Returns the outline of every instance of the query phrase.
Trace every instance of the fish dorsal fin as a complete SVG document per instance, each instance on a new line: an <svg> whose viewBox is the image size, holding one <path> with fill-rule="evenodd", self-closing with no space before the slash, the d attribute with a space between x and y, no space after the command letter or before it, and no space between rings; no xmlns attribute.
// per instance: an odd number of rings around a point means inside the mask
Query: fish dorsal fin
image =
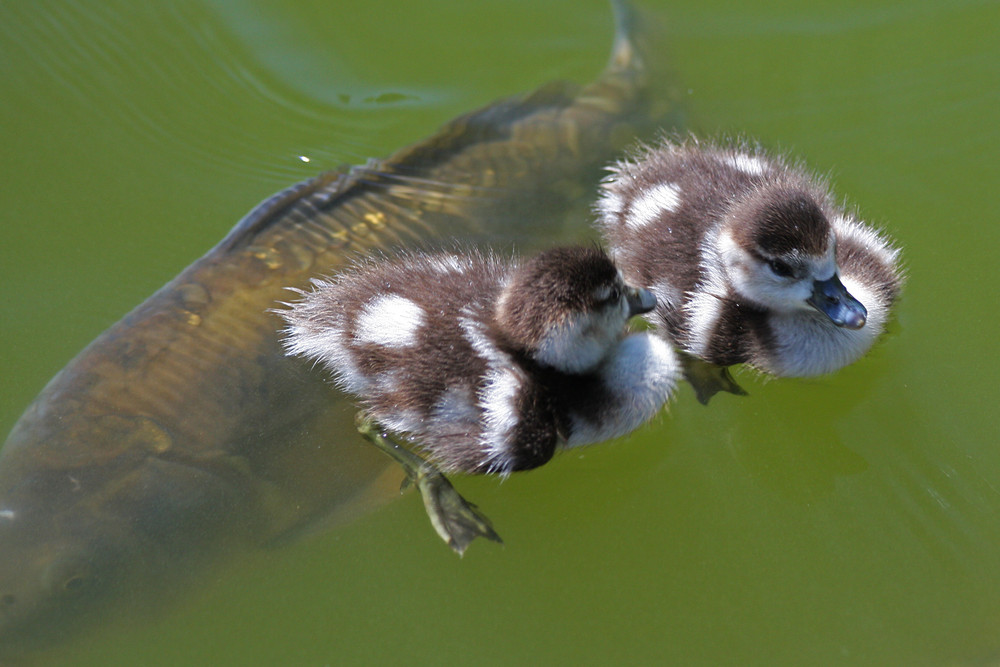
<svg viewBox="0 0 1000 667"><path fill-rule="evenodd" d="M657 88L661 79L649 64L659 62L648 55L650 21L638 21L627 3L615 3L618 24L612 56L602 76L586 87L564 82L549 83L526 95L507 98L450 121L428 139L361 166L336 170L292 186L257 205L215 249L229 252L247 246L273 247L278 242L306 247L312 252L322 252L324 247L350 250L459 234L468 240L523 243L527 238L539 246L565 236L559 225L571 217L586 217L604 166L619 156L624 147L676 121L675 91ZM578 228L586 229L585 220L574 220Z"/></svg>
<svg viewBox="0 0 1000 667"><path fill-rule="evenodd" d="M341 246L374 233L389 232L397 240L425 239L432 235L467 233L488 230L496 219L510 220L512 201L528 212L532 203L547 196L545 186L525 173L524 164L544 159L542 151L551 153L553 161L566 150L564 134L533 128L542 118L555 117L572 107L577 87L566 82L546 85L528 96L510 98L452 120L427 140L400 150L385 160L371 160L363 165L331 171L291 186L260 203L221 241L216 251L231 252L247 246L272 245L277 238L301 237L315 249L318 242ZM571 171L562 178L576 178L583 165L559 164L559 168ZM517 133L526 132L539 141L529 143Z"/></svg>
<svg viewBox="0 0 1000 667"><path fill-rule="evenodd" d="M237 224L217 245L213 252L231 251L237 248L255 243L258 238L294 211L299 202L319 191L336 186L348 168L326 172L318 176L297 183L278 192L259 203L247 214Z"/></svg>

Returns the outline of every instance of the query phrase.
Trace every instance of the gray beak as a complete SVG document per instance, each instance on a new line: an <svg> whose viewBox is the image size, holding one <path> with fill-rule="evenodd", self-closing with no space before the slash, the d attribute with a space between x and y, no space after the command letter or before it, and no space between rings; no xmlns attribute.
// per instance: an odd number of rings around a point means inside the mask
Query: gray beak
<svg viewBox="0 0 1000 667"><path fill-rule="evenodd" d="M651 292L642 288L627 287L626 291L626 295L629 308L629 317L650 312L656 307L656 298Z"/></svg>
<svg viewBox="0 0 1000 667"><path fill-rule="evenodd" d="M815 281L812 295L807 299L808 303L827 316L837 326L852 329L860 329L865 325L867 318L867 311L864 305L849 293L837 275L835 273L831 278L823 281Z"/></svg>

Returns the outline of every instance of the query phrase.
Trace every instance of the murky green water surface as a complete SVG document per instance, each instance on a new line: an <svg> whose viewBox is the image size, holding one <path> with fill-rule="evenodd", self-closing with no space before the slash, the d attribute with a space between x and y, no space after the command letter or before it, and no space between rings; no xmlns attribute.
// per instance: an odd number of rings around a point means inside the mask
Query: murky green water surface
<svg viewBox="0 0 1000 667"><path fill-rule="evenodd" d="M214 577L154 623L96 632L51 657L53 664L518 664L844 664L907 665L996 664L1000 659L1000 453L996 415L1000 177L1000 5L994 2L768 2L759 4L659 2L686 97L690 129L703 133L746 133L802 157L903 245L910 278L891 333L868 358L829 378L766 382L743 372L749 398L722 396L705 409L686 387L660 421L625 440L563 455L545 468L506 480L461 479L457 485L492 516L507 545L475 544L461 561L437 540L412 494L348 526L266 554ZM323 169L384 154L428 135L441 121L556 77L590 81L605 61L611 33L610 12L602 2L558 0L493 4L220 0L141 4L115 2L14 2L0 6L0 130L5 152L0 172L0 429L5 434L42 385L91 339L218 241L257 200Z"/></svg>

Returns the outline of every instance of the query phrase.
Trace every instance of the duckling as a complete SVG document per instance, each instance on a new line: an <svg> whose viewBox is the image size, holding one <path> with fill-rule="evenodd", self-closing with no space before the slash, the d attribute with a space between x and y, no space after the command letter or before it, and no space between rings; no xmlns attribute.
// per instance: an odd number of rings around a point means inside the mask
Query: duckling
<svg viewBox="0 0 1000 667"><path fill-rule="evenodd" d="M363 432L400 462L420 488L435 528L459 553L476 534L493 538L487 521L453 491L439 471L507 474L544 465L560 446L573 447L627 434L655 415L672 393L680 369L672 348L660 338L643 332L626 335L626 321L655 307L655 299L649 291L628 286L606 253L597 247L574 247L549 249L526 261L506 260L486 253L407 253L395 258L361 260L354 268L328 281L314 281L314 289L281 313L287 323L284 340L288 354L314 359L331 372L340 388L359 397L366 415L360 421ZM431 461L425 461L396 443L379 442L380 430L410 441ZM446 503L433 500L444 493Z"/></svg>
<svg viewBox="0 0 1000 667"><path fill-rule="evenodd" d="M627 280L650 289L658 299L656 309L646 317L684 353L721 367L742 363L777 376L811 376L832 372L860 358L881 334L903 283L898 247L836 203L827 185L799 166L744 142L713 146L693 139L677 142L668 140L612 167L597 204L598 224ZM737 387L700 387L693 381L703 402L720 388L741 393Z"/></svg>

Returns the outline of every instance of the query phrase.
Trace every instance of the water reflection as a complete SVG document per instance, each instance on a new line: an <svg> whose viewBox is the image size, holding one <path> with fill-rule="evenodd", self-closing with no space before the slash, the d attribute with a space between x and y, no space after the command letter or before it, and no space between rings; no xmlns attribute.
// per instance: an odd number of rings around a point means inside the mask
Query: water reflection
<svg viewBox="0 0 1000 667"><path fill-rule="evenodd" d="M256 114L267 113L286 136L299 133L322 137L340 153L362 160L370 156L364 136L380 126L370 113L375 106L429 104L437 100L432 91L377 91L361 96L370 101L354 103L349 82L339 81L340 92L333 101L310 98L290 87L283 78L257 61L258 54L250 52L215 8L203 3L156 4L86 3L56 3L49 7L11 5L0 31L10 57L31 59L45 74L45 87L57 89L54 96L74 98L72 102L89 108L120 127L121 142L151 142L159 149L216 166L227 173L269 177L276 183L302 177L302 172L290 159L293 155L272 137L243 136L215 131L216 122L253 126ZM194 105L188 98L191 90L201 91ZM140 43L131 34L138 31L148 36ZM336 114L337 124L329 121Z"/></svg>

